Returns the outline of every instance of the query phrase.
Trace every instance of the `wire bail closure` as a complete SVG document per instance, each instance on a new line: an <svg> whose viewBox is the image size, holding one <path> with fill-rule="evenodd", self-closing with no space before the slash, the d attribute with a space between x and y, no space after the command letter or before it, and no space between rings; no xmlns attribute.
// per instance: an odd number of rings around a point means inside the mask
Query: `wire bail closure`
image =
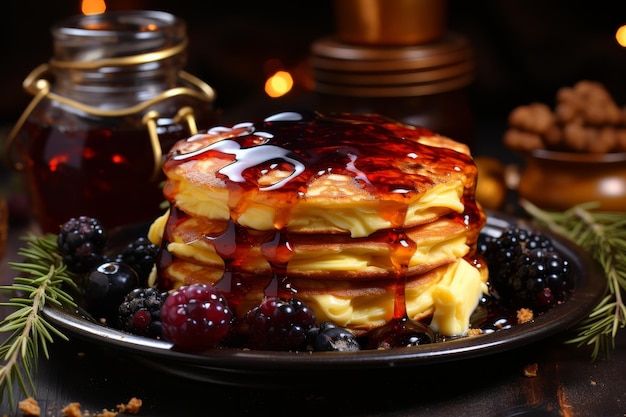
<svg viewBox="0 0 626 417"><path fill-rule="evenodd" d="M24 169L23 163L14 160L11 154L16 137L27 119L41 101L45 98L79 110L89 115L103 117L122 117L146 112L142 119L143 124L147 127L153 154L154 168L152 175L152 180L157 179L161 169L163 153L157 131L157 121L160 116L156 110L146 111L151 107L161 102L176 96L189 96L211 104L215 99L215 92L213 88L196 77L184 71L179 71L178 76L183 80L195 86L197 90L186 87L177 87L164 91L153 97L141 103L125 108L106 110L84 104L51 91L51 82L44 77L51 67L76 68L95 68L105 65L135 65L139 63L159 59L164 59L180 52L186 45L182 44L176 47L157 53L151 53L129 57L115 58L98 61L73 63L62 61L52 61L48 64L42 64L35 68L23 81L23 88L34 96L9 133L4 146L3 155L6 165L18 171ZM177 113L173 120L177 123L186 123L191 134L197 133L197 127L192 107L182 107Z"/></svg>

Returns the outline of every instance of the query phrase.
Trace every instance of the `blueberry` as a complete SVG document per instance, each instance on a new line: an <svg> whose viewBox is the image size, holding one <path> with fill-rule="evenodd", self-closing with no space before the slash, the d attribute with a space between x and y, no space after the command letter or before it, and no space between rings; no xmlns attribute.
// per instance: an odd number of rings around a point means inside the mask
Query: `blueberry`
<svg viewBox="0 0 626 417"><path fill-rule="evenodd" d="M92 315L97 319L104 320L113 327L117 326L117 314L119 305L124 301L125 295L135 288L139 287L139 279L135 270L123 263L117 262L104 262L91 270L86 276L83 283L83 307Z"/></svg>
<svg viewBox="0 0 626 417"><path fill-rule="evenodd" d="M313 351L339 351L343 352L348 351L356 351L360 350L360 345L354 334L348 330L328 322L325 322L320 325L319 331L315 335L312 342Z"/></svg>

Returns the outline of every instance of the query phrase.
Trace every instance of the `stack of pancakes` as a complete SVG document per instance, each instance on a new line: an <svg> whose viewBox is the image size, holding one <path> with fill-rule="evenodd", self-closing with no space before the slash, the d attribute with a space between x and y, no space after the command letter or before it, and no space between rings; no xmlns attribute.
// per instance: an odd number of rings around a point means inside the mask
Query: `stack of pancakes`
<svg viewBox="0 0 626 417"><path fill-rule="evenodd" d="M477 169L466 146L422 128L407 126L378 115L285 113L276 114L263 120L215 128L178 142L168 154L163 168L168 179L163 191L171 208L151 225L149 239L162 246L155 285L165 290L197 282L212 283L225 292L232 308L240 318L266 296L298 297L314 309L319 321L330 321L361 335L390 321L400 310L412 319L427 321L435 331L447 336L466 333L470 316L486 287L487 272L474 258L477 237L485 222L485 214L474 199Z"/></svg>

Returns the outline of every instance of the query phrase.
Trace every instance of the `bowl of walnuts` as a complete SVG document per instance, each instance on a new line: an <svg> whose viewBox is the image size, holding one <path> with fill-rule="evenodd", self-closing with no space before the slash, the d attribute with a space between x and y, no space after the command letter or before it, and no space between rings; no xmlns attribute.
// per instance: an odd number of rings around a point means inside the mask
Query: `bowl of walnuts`
<svg viewBox="0 0 626 417"><path fill-rule="evenodd" d="M594 201L599 204L598 209L606 211L626 211L626 109L617 105L610 94L601 83L583 80L570 87L563 87L558 90L554 109L544 103L536 102L516 107L509 115L508 128L503 138L505 146L520 153L525 162L516 188L519 196L546 210L565 210L577 204Z"/></svg>

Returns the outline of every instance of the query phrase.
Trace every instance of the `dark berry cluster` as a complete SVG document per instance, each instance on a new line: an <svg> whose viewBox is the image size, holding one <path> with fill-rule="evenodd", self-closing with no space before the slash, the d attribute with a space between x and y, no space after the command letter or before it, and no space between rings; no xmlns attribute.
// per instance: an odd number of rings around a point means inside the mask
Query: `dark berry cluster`
<svg viewBox="0 0 626 417"><path fill-rule="evenodd" d="M118 318L118 308L128 293L136 288L147 286L148 277L156 260L158 248L145 237L141 237L127 245L121 253L111 257L107 253L110 249L106 230L98 219L86 216L80 216L69 220L61 225L57 238L57 245L64 263L68 269L77 275L82 293L81 306L96 319L100 320L113 327L119 327Z"/></svg>
<svg viewBox="0 0 626 417"><path fill-rule="evenodd" d="M188 286L183 286L168 296L161 310L162 330L163 338L182 348L190 350L199 350L217 346L243 347L258 350L289 351L309 350L318 351L353 351L360 350L360 344L352 332L328 322L317 325L315 312L299 299L293 298L267 297L257 306L248 311L244 318L237 322L230 310L227 301L214 286L203 284L193 284Z"/></svg>
<svg viewBox="0 0 626 417"><path fill-rule="evenodd" d="M361 349L358 340L350 331L330 323L317 324L314 311L298 298L267 297L262 303L251 310L237 324L226 299L213 285L195 284L181 287L169 294L150 287L148 281L158 255L158 248L145 237L140 237L128 244L122 251L111 257L106 254L108 244L106 231L97 219L82 216L70 220L62 225L57 240L59 250L67 267L79 276L82 292L81 306L95 318L110 326L137 335L168 340L180 348L190 350L199 350L231 343L253 349L286 350L345 351ZM245 328L245 335L236 333Z"/></svg>
<svg viewBox="0 0 626 417"><path fill-rule="evenodd" d="M557 303L565 301L572 289L572 282L569 262L556 252L542 249L524 250L522 254L511 264L511 274L507 282L514 290L513 301L519 304L526 302L536 311L546 311Z"/></svg>
<svg viewBox="0 0 626 417"><path fill-rule="evenodd" d="M83 273L88 271L102 261L107 241L107 235L101 223L96 219L85 216L70 219L60 227L60 231L57 237L57 244L62 254L64 263L69 270L76 273Z"/></svg>
<svg viewBox="0 0 626 417"><path fill-rule="evenodd" d="M160 338L162 334L161 309L168 294L167 292L160 292L153 288L149 288L140 287L134 289L127 294L118 309L118 322L121 329L130 333L136 334L153 338Z"/></svg>
<svg viewBox="0 0 626 417"><path fill-rule="evenodd" d="M249 347L253 349L276 350L302 350L306 348L307 342L307 334L316 325L316 316L314 311L297 298L266 297L260 305L250 310L245 317L245 322L249 329L248 342Z"/></svg>
<svg viewBox="0 0 626 417"><path fill-rule="evenodd" d="M128 244L121 253L117 256L116 260L126 264L133 268L137 273L141 285L146 286L157 256L159 248L146 237L141 236L134 241Z"/></svg>
<svg viewBox="0 0 626 417"><path fill-rule="evenodd" d="M309 343L312 351L337 351L341 352L352 351L358 351L362 349L358 340L352 332L344 328L336 326L333 322L322 322L318 327L313 327L309 333Z"/></svg>
<svg viewBox="0 0 626 417"><path fill-rule="evenodd" d="M481 235L478 245L478 251L484 258L489 269L489 282L492 295L501 303L506 303L515 308L527 307L537 312L544 312L556 304L565 301L573 289L573 280L569 261L559 252L555 249L552 240L539 231L530 231L513 225L504 230L500 236L496 237Z"/></svg>

